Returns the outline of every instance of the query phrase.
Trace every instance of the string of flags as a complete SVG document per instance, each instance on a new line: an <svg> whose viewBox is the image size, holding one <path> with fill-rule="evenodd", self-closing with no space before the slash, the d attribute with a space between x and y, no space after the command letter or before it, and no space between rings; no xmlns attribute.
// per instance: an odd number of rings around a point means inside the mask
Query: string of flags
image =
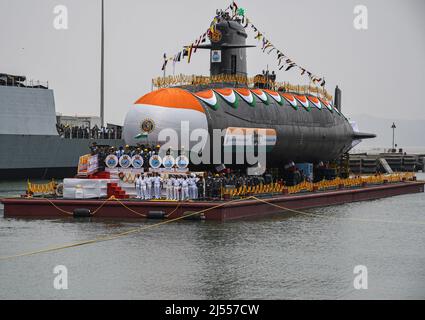
<svg viewBox="0 0 425 320"><path fill-rule="evenodd" d="M173 67L177 62L181 62L187 56L187 62L190 63L192 54L197 52L198 47L202 44L204 44L209 36L215 32L217 24L222 21L224 13L230 10L233 12L233 17L237 16L238 13L240 15L245 14L245 10L237 6L235 2L234 2L225 10L217 13L210 25L210 27L202 34L190 45L184 48L180 51L172 56L168 56L165 52L163 58L164 59L163 64L161 69L163 72L166 68L169 62L173 62Z"/></svg>
<svg viewBox="0 0 425 320"><path fill-rule="evenodd" d="M187 62L190 63L193 53L197 53L198 46L206 42L207 38L214 34L217 23L220 23L226 14L230 15L232 19L238 18L245 29L251 28L255 34L254 38L261 43L261 50L269 55L273 53L276 55L277 63L279 70L289 71L294 68L297 68L302 76L307 75L315 85L319 84L323 87L325 86L326 82L324 77L319 77L297 63L274 45L270 40L266 38L265 34L256 27L246 15L246 12L244 8L239 7L234 0L225 10L218 11L216 16L211 23L210 27L194 41L191 45L186 47L181 51L169 57L164 53L164 60L162 70L165 71L167 64L172 61L174 66L176 62L180 62L187 56Z"/></svg>
<svg viewBox="0 0 425 320"><path fill-rule="evenodd" d="M251 21L246 15L244 11L239 10L235 2L232 4L237 7L234 10L234 14L242 20L242 24L244 24L244 28L250 27L253 31L255 35L255 40L261 41L262 45L261 50L269 55L273 52L276 54L279 70L289 71L294 68L298 68L302 76L303 75L307 74L311 81L315 84L320 84L323 88L326 83L325 78L317 76L303 67L299 65L282 51L272 44L270 40L266 38L265 34L258 29Z"/></svg>

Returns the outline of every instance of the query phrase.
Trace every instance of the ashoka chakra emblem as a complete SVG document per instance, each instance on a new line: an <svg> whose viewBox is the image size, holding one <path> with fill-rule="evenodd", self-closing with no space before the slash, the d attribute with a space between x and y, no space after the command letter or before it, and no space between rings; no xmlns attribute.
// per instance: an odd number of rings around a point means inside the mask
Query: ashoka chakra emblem
<svg viewBox="0 0 425 320"><path fill-rule="evenodd" d="M149 133L151 133L155 128L155 124L153 120L151 119L145 119L141 124L141 128L142 132Z"/></svg>

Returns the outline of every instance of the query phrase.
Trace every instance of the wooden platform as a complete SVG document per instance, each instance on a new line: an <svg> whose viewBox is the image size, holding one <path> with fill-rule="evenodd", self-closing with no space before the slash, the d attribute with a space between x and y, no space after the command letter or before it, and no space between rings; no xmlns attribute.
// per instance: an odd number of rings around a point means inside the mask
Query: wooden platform
<svg viewBox="0 0 425 320"><path fill-rule="evenodd" d="M93 218L147 218L152 217L170 219L190 215L194 219L216 220L221 221L265 216L285 211L275 205L291 209L303 209L376 199L400 195L424 192L424 181L385 184L376 186L320 192L303 193L295 195L281 195L267 198L230 201L184 202L120 200L81 200L9 198L0 200L4 205L4 217L50 218L65 217L71 217L75 209L90 209Z"/></svg>

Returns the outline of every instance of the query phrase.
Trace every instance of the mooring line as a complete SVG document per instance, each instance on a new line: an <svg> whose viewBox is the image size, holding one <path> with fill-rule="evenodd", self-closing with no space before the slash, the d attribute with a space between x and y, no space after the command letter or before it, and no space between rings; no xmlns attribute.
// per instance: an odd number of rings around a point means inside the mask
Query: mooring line
<svg viewBox="0 0 425 320"><path fill-rule="evenodd" d="M323 215L316 214L304 212L299 210L293 209L275 204L266 200L255 197L252 198L256 200L270 205L281 209L287 211L311 217L315 217L322 218L331 219L346 220L364 222L372 222L389 223L400 224L421 225L425 225L425 221L406 221L394 220L372 219L353 218L343 217L339 217Z"/></svg>
<svg viewBox="0 0 425 320"><path fill-rule="evenodd" d="M416 222L412 221L398 221L375 219L370 219L352 218L328 216L309 213L302 211L278 205L266 200L258 198L254 196L250 196L246 198L237 199L222 203L212 207L195 212L179 217L167 220L154 224L143 227L136 228L120 233L109 236L99 237L91 240L87 240L55 247L13 255L0 257L0 261L21 257L29 256L61 250L85 245L114 240L131 234L137 233L163 225L187 218L192 216L201 214L227 205L231 203L244 201L252 199L278 208L282 210L292 212L311 217L330 219L347 220L351 221L368 222L390 223L399 224L421 225L425 225L425 222L420 221ZM173 212L178 209L176 208Z"/></svg>
<svg viewBox="0 0 425 320"><path fill-rule="evenodd" d="M95 243L113 240L127 235L136 233L144 231L149 229L180 220L196 215L198 215L218 208L222 207L231 203L243 201L254 197L248 197L250 198L232 200L212 207L195 212L175 218L160 222L155 224L137 228L131 229L127 231L109 236L94 238L96 239L82 241L44 249L14 255L4 256L0 256L0 260L7 260L15 258L29 256L56 251Z"/></svg>

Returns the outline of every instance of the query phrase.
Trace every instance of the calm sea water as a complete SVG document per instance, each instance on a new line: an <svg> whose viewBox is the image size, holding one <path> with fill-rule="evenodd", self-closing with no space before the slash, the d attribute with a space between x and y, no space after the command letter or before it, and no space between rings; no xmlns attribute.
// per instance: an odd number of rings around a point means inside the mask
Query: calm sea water
<svg viewBox="0 0 425 320"><path fill-rule="evenodd" d="M10 260L0 261L0 299L249 299L425 299L425 194L416 194L312 210L307 211L319 215L314 217L301 215L283 214L264 219L223 223L207 222L175 222L120 239ZM138 221L97 220L80 222L68 219L37 220L4 218L0 207L0 256L15 254L117 233L154 222ZM65 265L68 270L68 290L55 290L53 284L55 275L52 270L58 265ZM353 285L355 265L366 265L368 273L368 290L356 290ZM12 196L22 193L24 182L0 182L0 196ZM419 223L415 224L396 223L400 220ZM378 219L389 222L363 221ZM425 174L419 174L419 178L425 179Z"/></svg>

